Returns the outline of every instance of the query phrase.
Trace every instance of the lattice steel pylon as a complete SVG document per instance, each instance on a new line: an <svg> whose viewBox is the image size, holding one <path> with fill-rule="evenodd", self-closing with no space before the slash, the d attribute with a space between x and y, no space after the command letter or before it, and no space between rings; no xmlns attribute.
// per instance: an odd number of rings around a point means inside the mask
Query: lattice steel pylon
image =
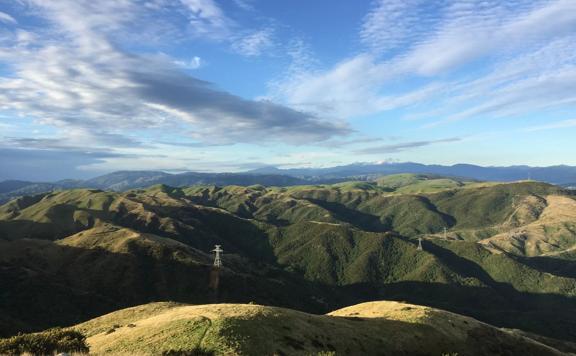
<svg viewBox="0 0 576 356"><path fill-rule="evenodd" d="M221 255L219 255L223 252L223 248L222 250L221 245L215 245L215 249L212 250L212 252L215 252L214 266L216 267L220 267L222 266Z"/></svg>
<svg viewBox="0 0 576 356"><path fill-rule="evenodd" d="M421 251L423 250L422 243L422 239L420 236L418 239L418 245L417 250Z"/></svg>

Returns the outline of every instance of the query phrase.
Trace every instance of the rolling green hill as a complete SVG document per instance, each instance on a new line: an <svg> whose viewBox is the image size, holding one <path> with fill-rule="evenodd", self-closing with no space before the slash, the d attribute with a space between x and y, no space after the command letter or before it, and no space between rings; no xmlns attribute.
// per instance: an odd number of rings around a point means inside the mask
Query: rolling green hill
<svg viewBox="0 0 576 356"><path fill-rule="evenodd" d="M560 351L514 332L505 331L463 316L436 309L396 302L373 302L353 306L324 315L313 315L287 309L256 305L222 304L191 306L171 303L155 303L123 310L94 319L74 327L87 335L91 352L106 354L157 354L195 351L210 355L372 355L380 354L429 355L455 354L462 355L562 355Z"/></svg>
<svg viewBox="0 0 576 356"><path fill-rule="evenodd" d="M16 322L0 321L0 330L6 335L21 330L37 330L57 325L69 325L116 309L155 301L172 300L186 303L231 302L254 302L319 313L364 301L377 300L400 300L451 310L502 327L514 328L568 340L576 340L576 201L571 192L552 185L529 181L501 184L466 181L427 175L388 176L377 181L289 187L194 186L179 189L163 185L123 193L77 189L16 199L0 207L0 314ZM211 258L209 252L215 244L223 245L225 252L220 288L216 296L208 287ZM418 238L422 239L423 251L417 250Z"/></svg>

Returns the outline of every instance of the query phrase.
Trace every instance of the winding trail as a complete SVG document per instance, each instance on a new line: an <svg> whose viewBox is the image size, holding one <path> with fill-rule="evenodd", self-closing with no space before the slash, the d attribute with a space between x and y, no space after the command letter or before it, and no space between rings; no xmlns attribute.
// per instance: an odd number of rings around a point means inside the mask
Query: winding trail
<svg viewBox="0 0 576 356"><path fill-rule="evenodd" d="M198 343L197 347L200 348L201 348L203 342L210 328L211 330L212 326L212 321L210 318L203 316L201 317L208 322L208 326L205 329Z"/></svg>

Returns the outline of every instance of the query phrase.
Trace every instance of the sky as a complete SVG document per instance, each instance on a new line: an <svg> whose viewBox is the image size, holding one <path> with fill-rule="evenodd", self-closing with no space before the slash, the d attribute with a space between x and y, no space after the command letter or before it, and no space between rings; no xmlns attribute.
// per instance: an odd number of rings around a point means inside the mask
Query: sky
<svg viewBox="0 0 576 356"><path fill-rule="evenodd" d="M337 166L359 162L415 162L431 164L469 163L487 166L526 165L541 166L576 163L576 1L572 0L79 0L0 0L0 179L54 180L68 178L87 178L118 170L140 170L234 172L269 166L284 168Z"/></svg>

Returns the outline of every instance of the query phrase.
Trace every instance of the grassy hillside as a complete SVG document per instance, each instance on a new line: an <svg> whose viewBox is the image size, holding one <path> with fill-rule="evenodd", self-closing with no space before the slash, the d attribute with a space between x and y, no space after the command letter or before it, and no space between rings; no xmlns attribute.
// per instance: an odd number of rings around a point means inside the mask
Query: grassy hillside
<svg viewBox="0 0 576 356"><path fill-rule="evenodd" d="M574 196L558 187L531 181L501 184L472 182L426 175L398 175L374 181L283 188L256 186L199 186L176 188L163 185L123 193L77 189L17 199L0 207L0 288L0 311L17 322L3 333L71 324L108 311L152 301L169 300L191 303L252 301L316 312L324 312L362 301L387 299L407 301L455 311L493 324L576 341L576 221ZM208 288L211 258L209 252L215 244L223 245L225 252L220 292L216 296ZM423 251L417 250L418 238L422 238ZM39 300L32 309L26 307L33 299Z"/></svg>
<svg viewBox="0 0 576 356"><path fill-rule="evenodd" d="M559 351L518 334L498 329L470 318L440 310L409 304L390 302L374 302L353 306L324 315L313 315L286 309L256 305L224 304L191 306L168 303L156 303L123 310L87 322L74 327L86 334L91 351L97 353L146 354L160 354L170 352L202 351L204 355L315 355L320 354L345 355L378 354L440 355L445 354L474 355L498 354L503 355L561 355Z"/></svg>
<svg viewBox="0 0 576 356"><path fill-rule="evenodd" d="M217 293L209 289L209 282L211 258L208 254L175 240L108 224L102 224L55 242L43 240L22 239L10 242L0 241L0 335L8 335L19 331L33 331L55 326L66 326L121 308L153 301L172 300L190 303L206 303L226 300L248 302L254 300L265 303L318 312L328 308L322 300L329 296L336 300L338 293L331 292L330 288L318 287L271 265L257 264L239 256L227 255L226 266L220 273L220 287Z"/></svg>

